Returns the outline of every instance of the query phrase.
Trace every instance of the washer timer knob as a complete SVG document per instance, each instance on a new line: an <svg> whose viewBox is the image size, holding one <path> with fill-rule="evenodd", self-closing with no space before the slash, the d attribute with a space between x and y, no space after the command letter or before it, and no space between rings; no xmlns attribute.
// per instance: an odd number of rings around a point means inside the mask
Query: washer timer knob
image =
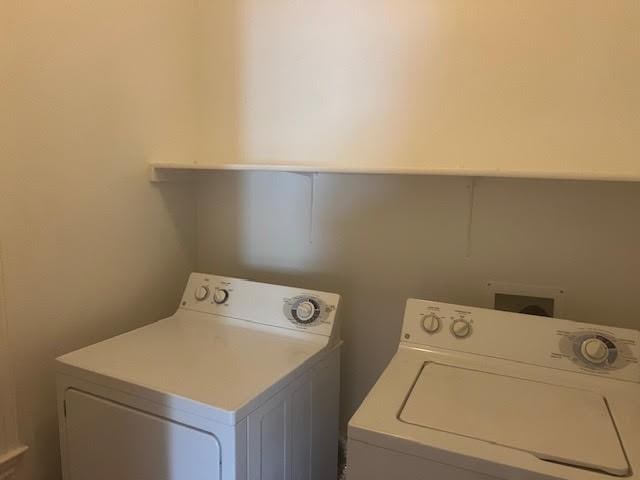
<svg viewBox="0 0 640 480"><path fill-rule="evenodd" d="M609 355L609 348L603 341L597 338L588 338L582 342L580 349L582 356L588 361L594 364L601 364L605 362Z"/></svg>
<svg viewBox="0 0 640 480"><path fill-rule="evenodd" d="M463 319L458 319L453 321L451 325L451 332L455 337L460 339L468 337L471 333L471 325L467 320Z"/></svg>
<svg viewBox="0 0 640 480"><path fill-rule="evenodd" d="M439 317L433 313L423 315L422 321L422 327L427 333L432 334L438 332L441 326L441 321Z"/></svg>
<svg viewBox="0 0 640 480"><path fill-rule="evenodd" d="M219 305L225 303L229 297L229 291L225 289L217 288L214 293L213 298L214 302Z"/></svg>
<svg viewBox="0 0 640 480"><path fill-rule="evenodd" d="M194 296L197 301L202 301L206 299L209 295L210 291L208 287L204 285L200 285L202 286L197 287L194 293Z"/></svg>

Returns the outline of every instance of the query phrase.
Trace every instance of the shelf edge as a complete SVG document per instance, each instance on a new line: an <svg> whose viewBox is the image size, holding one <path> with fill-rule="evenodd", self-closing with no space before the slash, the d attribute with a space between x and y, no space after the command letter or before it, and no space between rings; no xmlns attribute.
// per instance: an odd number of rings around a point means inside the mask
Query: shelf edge
<svg viewBox="0 0 640 480"><path fill-rule="evenodd" d="M629 182L640 182L640 173L617 173L560 171L554 172L488 169L481 169L449 168L445 169L417 167L348 167L332 165L274 164L237 163L219 164L191 164L150 162L150 181L155 182L165 182L184 181L192 178L191 174L201 171L274 171L298 173L360 174L379 175L416 175L517 178L561 180L602 181Z"/></svg>

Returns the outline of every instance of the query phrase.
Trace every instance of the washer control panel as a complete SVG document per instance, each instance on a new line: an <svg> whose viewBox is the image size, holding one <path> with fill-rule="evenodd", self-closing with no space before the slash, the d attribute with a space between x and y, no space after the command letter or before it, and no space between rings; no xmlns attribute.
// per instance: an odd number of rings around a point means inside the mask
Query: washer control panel
<svg viewBox="0 0 640 480"><path fill-rule="evenodd" d="M640 382L640 331L582 323L573 321L421 300L409 299L406 306L401 342L410 346L426 346L533 364L548 367L616 378L622 380Z"/></svg>
<svg viewBox="0 0 640 480"><path fill-rule="evenodd" d="M259 324L292 330L302 330L310 333L332 337L337 334L336 315L340 297L336 294L316 291L302 291L298 288L266 284L233 278L197 273L192 273L190 277L181 302L181 308Z"/></svg>
<svg viewBox="0 0 640 480"><path fill-rule="evenodd" d="M443 304L439 305L426 305L424 311L419 314L420 322L423 331L430 335L440 334L449 335L453 338L462 340L470 337L473 331L473 316L471 311L465 307L461 307L449 310L442 308Z"/></svg>

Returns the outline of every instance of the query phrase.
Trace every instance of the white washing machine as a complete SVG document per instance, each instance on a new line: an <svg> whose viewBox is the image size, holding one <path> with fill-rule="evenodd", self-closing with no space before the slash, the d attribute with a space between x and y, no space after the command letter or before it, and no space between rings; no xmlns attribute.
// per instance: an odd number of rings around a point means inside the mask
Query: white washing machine
<svg viewBox="0 0 640 480"><path fill-rule="evenodd" d="M329 479L337 477L339 358L340 344L336 315L340 296L334 294L251 282L237 279L195 273L190 276L181 304L174 316L58 358L57 367L59 421L64 480L242 480Z"/></svg>
<svg viewBox="0 0 640 480"><path fill-rule="evenodd" d="M640 401L639 332L630 330L418 300L408 300L399 348L389 365L350 422L348 430L348 480L470 480L489 479L548 480L552 479L601 480L617 478L640 479Z"/></svg>

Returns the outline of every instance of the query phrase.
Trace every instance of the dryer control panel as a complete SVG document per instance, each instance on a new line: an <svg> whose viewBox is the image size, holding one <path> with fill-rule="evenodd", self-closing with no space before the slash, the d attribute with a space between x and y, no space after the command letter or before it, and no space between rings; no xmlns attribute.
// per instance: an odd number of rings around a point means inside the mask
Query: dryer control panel
<svg viewBox="0 0 640 480"><path fill-rule="evenodd" d="M268 326L300 331L331 337L337 335L336 317L340 296L336 294L317 291L306 291L299 288L260 283L245 280L198 273L192 273L190 277L181 302L181 308L208 313Z"/></svg>
<svg viewBox="0 0 640 480"><path fill-rule="evenodd" d="M640 382L640 331L604 326L559 319L534 316L423 300L409 299L406 306L401 342L405 344L446 349L561 369L611 377L628 381Z"/></svg>

